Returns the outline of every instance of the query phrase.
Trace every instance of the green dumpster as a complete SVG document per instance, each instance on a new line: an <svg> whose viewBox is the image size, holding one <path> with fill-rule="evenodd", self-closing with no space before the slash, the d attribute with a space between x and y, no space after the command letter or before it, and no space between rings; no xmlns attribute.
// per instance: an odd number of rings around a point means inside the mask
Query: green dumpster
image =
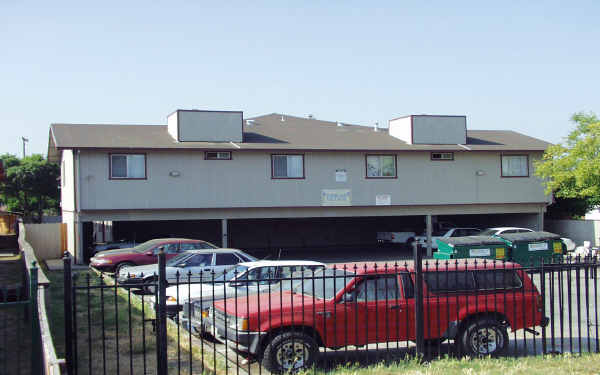
<svg viewBox="0 0 600 375"><path fill-rule="evenodd" d="M542 262L542 258L544 263L550 263L561 259L562 255L566 253L566 246L562 241L559 235L547 232L540 231L538 232L529 232L505 234L498 235L499 238L503 239L510 248L511 255L510 260L525 266L539 266Z"/></svg>
<svg viewBox="0 0 600 375"><path fill-rule="evenodd" d="M500 260L508 260L509 253L508 246L505 241L497 237L491 236L466 236L464 237L453 237L437 239L438 247L438 251L432 255L437 259L448 259L471 258L482 258Z"/></svg>

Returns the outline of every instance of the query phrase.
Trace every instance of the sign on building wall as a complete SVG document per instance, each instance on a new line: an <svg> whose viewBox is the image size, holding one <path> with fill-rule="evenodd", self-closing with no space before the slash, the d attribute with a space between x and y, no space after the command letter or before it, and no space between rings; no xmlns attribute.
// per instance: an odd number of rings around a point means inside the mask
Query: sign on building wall
<svg viewBox="0 0 600 375"><path fill-rule="evenodd" d="M336 182L346 182L347 180L347 171L344 169L337 169L335 173L335 178Z"/></svg>
<svg viewBox="0 0 600 375"><path fill-rule="evenodd" d="M321 192L321 206L351 206L351 189L323 189Z"/></svg>
<svg viewBox="0 0 600 375"><path fill-rule="evenodd" d="M391 195L389 194L383 194L379 195L376 195L376 205L391 205Z"/></svg>

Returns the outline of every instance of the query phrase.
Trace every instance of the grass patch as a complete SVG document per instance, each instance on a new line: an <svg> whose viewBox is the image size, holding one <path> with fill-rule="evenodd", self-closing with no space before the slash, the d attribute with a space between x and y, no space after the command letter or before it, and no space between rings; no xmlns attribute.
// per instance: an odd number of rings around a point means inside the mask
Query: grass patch
<svg viewBox="0 0 600 375"><path fill-rule="evenodd" d="M156 367L156 345L155 334L151 320L155 317L154 311L147 303L142 304L138 297L124 289L108 285L112 280L104 277L104 285L96 273L87 270L74 272L74 279L77 286L85 286L89 284L91 288L77 290L75 298L77 330L76 334L75 353L79 374L98 373L129 373L131 368L133 373L153 372ZM211 372L216 367L218 372L226 367L224 361L217 356L217 363L213 362L212 350L205 346L204 353L199 345L189 345L189 334L181 329L178 338L177 326L168 325L167 333L168 359L169 372L176 373L180 367L182 373L188 373L191 364L194 373ZM65 353L64 336L64 309L63 272L48 272L48 276L52 283L47 307L49 311L51 329L58 356L63 358ZM147 295L144 300L149 301Z"/></svg>
<svg viewBox="0 0 600 375"><path fill-rule="evenodd" d="M565 374L600 374L600 354L585 354L579 355L565 354L514 358L488 359L477 359L463 358L459 359L449 358L442 359L423 364L415 360L404 361L393 365L382 364L366 367L350 364L346 366L342 366L330 371L307 371L306 374L343 375L347 374L358 375L390 375L394 374L429 375L469 375L473 374L506 375L518 374L537 375L544 375L560 373Z"/></svg>

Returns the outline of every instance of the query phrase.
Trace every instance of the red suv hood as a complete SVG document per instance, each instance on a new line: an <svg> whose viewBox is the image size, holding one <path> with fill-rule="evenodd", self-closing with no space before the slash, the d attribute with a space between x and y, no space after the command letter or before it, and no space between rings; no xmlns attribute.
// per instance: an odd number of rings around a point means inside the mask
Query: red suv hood
<svg viewBox="0 0 600 375"><path fill-rule="evenodd" d="M270 312L273 316L282 312L290 312L292 308L300 314L303 312L312 314L314 308L317 312L319 307L322 308L325 301L308 295L304 295L287 291L275 292L270 293L266 292L245 296L238 294L237 299L235 297L224 300L215 301L214 308L224 311L228 314L240 317L250 317L259 313L267 314Z"/></svg>

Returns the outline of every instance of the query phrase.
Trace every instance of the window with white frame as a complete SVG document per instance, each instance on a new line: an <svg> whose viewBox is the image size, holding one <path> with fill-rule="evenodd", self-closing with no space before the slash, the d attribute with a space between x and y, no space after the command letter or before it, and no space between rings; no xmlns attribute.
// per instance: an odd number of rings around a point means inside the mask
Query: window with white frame
<svg viewBox="0 0 600 375"><path fill-rule="evenodd" d="M272 178L278 179L293 178L304 178L304 155L288 155L290 154L283 155L279 155L272 155Z"/></svg>
<svg viewBox="0 0 600 375"><path fill-rule="evenodd" d="M501 177L529 177L528 159L528 155L501 155Z"/></svg>
<svg viewBox="0 0 600 375"><path fill-rule="evenodd" d="M146 179L146 154L110 154L110 179Z"/></svg>
<svg viewBox="0 0 600 375"><path fill-rule="evenodd" d="M396 155L366 155L366 178L394 178L397 176L396 171Z"/></svg>

